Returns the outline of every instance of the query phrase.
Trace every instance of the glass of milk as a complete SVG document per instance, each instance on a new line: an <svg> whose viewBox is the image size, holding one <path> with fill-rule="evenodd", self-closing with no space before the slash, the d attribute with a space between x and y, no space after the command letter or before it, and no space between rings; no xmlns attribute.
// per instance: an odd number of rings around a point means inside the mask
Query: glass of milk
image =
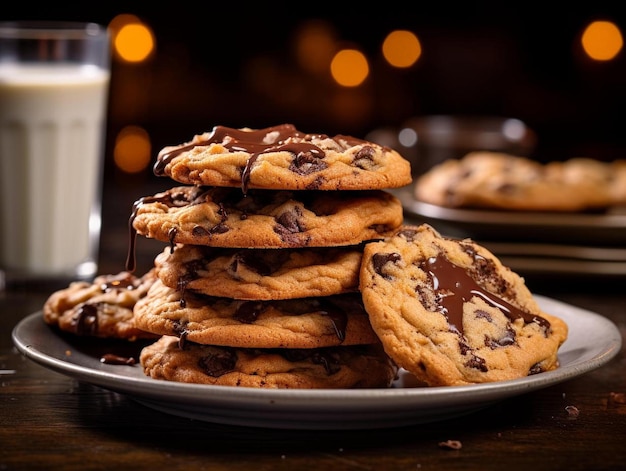
<svg viewBox="0 0 626 471"><path fill-rule="evenodd" d="M106 27L91 23L59 22L1 22L0 27L0 291L16 286L45 286L51 283L59 285L75 280L91 280L96 274L101 221L100 205L110 70L110 39Z"/></svg>

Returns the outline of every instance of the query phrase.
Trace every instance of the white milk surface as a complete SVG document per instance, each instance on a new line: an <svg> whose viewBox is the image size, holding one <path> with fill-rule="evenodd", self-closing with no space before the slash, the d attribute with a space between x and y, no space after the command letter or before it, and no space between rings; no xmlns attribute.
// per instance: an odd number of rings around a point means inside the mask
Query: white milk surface
<svg viewBox="0 0 626 471"><path fill-rule="evenodd" d="M97 244L90 240L90 226L98 235L100 223L99 201L105 126L105 119L109 72L92 66L33 66L0 64L0 269L9 273L13 271L45 276L72 273L81 265L95 260Z"/></svg>

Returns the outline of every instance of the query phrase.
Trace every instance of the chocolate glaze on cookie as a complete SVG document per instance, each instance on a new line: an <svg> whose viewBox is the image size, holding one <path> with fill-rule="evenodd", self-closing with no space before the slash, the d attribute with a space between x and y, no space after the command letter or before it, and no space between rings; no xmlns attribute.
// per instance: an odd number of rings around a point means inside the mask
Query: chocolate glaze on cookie
<svg viewBox="0 0 626 471"><path fill-rule="evenodd" d="M396 151L386 146L345 135L330 136L319 133L303 133L290 124L283 124L262 129L241 128L237 129L216 125L212 131L196 135L189 141L179 145L164 147L159 153L153 169L156 176L167 176L180 183L203 186L240 188L245 195L249 189L280 190L352 190L397 188L411 183L410 163Z"/></svg>
<svg viewBox="0 0 626 471"><path fill-rule="evenodd" d="M542 317L524 311L514 306L503 299L496 296L480 287L469 275L466 270L452 263L440 254L436 257L430 258L422 264L421 268L428 273L437 296L440 311L446 316L450 324L454 325L462 333L462 322L463 304L474 296L478 296L490 305L498 309L512 320L522 318L526 324L533 322L537 323L547 332L550 326L549 322Z"/></svg>
<svg viewBox="0 0 626 471"><path fill-rule="evenodd" d="M175 148L174 150L163 150L158 156L153 169L155 176L165 176L165 167L176 156L197 146L206 146L216 143L220 144L230 151L241 151L248 152L251 156L242 172L241 179L242 192L247 192L251 168L259 156L264 153L286 151L294 153L294 159L289 169L297 174L305 175L325 169L327 165L323 160L326 154L321 148L307 141L328 138L328 136L321 134L306 134L299 131L291 124L284 124L257 130L243 130L220 126L215 126L207 138L201 141ZM348 136L335 136L335 140L344 140L348 146L354 146L368 142ZM367 159L371 152L366 145L360 153L355 161L358 166L358 160ZM297 143L292 140L298 138Z"/></svg>

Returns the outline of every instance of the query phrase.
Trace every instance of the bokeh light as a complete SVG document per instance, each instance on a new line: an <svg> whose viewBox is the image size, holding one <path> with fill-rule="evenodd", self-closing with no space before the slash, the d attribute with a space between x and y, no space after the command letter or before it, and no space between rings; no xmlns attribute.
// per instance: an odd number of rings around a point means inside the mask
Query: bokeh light
<svg viewBox="0 0 626 471"><path fill-rule="evenodd" d="M591 59L599 61L608 61L614 59L621 50L623 46L623 37L618 27L613 22L607 21L592 21L585 29L582 35L581 41L584 51Z"/></svg>
<svg viewBox="0 0 626 471"><path fill-rule="evenodd" d="M124 62L137 63L142 62L149 58L154 52L155 46L154 35L150 27L142 22L139 18L134 15L128 14L122 14L117 16L110 22L109 27L112 33L113 43L115 56Z"/></svg>
<svg viewBox="0 0 626 471"><path fill-rule="evenodd" d="M332 78L340 85L347 87L355 87L360 85L365 81L369 74L369 65L366 57L363 53L356 49L341 49L333 58L330 66Z"/></svg>
<svg viewBox="0 0 626 471"><path fill-rule="evenodd" d="M125 126L119 133L116 138L113 153L114 160L116 167L126 173L138 173L146 169L150 163L151 159L151 144L149 136L145 129L138 126Z"/></svg>
<svg viewBox="0 0 626 471"><path fill-rule="evenodd" d="M384 40L382 46L382 52L385 59L390 65L400 68L406 68L410 67L417 62L422 52L421 44L418 38L413 32L406 30L393 30Z"/></svg>
<svg viewBox="0 0 626 471"><path fill-rule="evenodd" d="M334 54L337 48L336 43L337 43L336 32L330 23L322 20L307 20L298 27L293 43L296 59L300 67L304 70L319 76L326 74Z"/></svg>

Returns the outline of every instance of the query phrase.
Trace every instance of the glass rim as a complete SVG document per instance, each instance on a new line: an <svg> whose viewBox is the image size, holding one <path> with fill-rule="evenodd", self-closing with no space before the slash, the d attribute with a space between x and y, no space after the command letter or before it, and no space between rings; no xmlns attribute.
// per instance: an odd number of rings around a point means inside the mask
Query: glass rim
<svg viewBox="0 0 626 471"><path fill-rule="evenodd" d="M93 22L65 21L56 21L44 20L42 21L4 21L0 22L0 38L19 39L62 38L78 39L83 38L106 36L108 32L107 28L100 24Z"/></svg>

